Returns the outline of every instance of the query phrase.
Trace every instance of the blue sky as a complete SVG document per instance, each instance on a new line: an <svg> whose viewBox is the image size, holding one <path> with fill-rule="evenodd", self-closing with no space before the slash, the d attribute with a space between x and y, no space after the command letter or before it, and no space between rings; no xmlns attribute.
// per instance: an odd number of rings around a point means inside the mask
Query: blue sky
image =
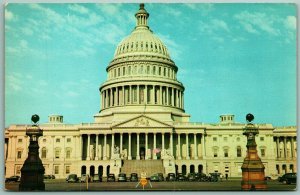
<svg viewBox="0 0 300 195"><path fill-rule="evenodd" d="M254 114L256 123L270 123L276 126L296 125L296 7L292 4L152 4L146 3L145 8L150 13L149 26L161 39L167 47L172 58L179 68L178 79L185 85L185 111L191 115L191 121L196 122L215 123L219 121L219 114L235 114L237 122L245 122L245 115L250 112ZM65 123L93 122L93 115L99 111L100 107L99 87L107 78L105 69L112 59L117 44L132 31L135 25L135 13L138 9L138 4L8 4L5 9L5 125L30 123L31 114L39 114L42 122L47 122L49 114L63 114Z"/></svg>

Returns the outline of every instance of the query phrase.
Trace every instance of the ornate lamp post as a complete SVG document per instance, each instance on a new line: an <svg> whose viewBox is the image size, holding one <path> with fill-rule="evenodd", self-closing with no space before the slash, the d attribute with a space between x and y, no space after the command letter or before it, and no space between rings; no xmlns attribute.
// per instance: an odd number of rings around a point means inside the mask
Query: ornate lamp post
<svg viewBox="0 0 300 195"><path fill-rule="evenodd" d="M38 127L37 123L39 120L39 116L37 115L33 115L31 119L34 124L30 127L26 129L26 135L30 137L30 140L28 156L24 163L22 168L21 169L21 180L19 186L19 190L22 191L31 191L35 190L44 191L45 189L45 185L43 180L44 178L44 173L45 169L44 168L41 160L39 157L39 151L38 138L43 135L43 134L42 130Z"/></svg>
<svg viewBox="0 0 300 195"><path fill-rule="evenodd" d="M264 181L265 175L264 170L265 168L262 162L257 153L255 138L255 135L259 134L258 133L258 128L253 124L251 122L254 118L255 117L251 114L247 114L246 118L247 122L247 124L245 128L244 129L243 135L247 135L247 154L244 160L242 167L242 179L241 186L242 190L266 190L267 187L265 179Z"/></svg>

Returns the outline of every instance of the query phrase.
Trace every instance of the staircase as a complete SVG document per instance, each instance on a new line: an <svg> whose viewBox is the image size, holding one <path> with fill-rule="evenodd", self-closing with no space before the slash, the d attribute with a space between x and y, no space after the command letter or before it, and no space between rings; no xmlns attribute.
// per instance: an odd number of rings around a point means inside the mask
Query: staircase
<svg viewBox="0 0 300 195"><path fill-rule="evenodd" d="M148 177L149 177L155 173L164 173L163 161L161 160L124 160L124 163L121 169L121 173L126 173L127 177L128 176L132 173L137 173L139 178L142 172L146 172L147 176Z"/></svg>

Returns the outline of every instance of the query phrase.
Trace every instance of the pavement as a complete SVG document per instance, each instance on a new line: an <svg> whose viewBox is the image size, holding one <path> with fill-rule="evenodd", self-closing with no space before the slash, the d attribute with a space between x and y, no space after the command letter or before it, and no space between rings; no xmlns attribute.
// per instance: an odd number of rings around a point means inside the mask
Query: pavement
<svg viewBox="0 0 300 195"><path fill-rule="evenodd" d="M46 191L109 191L241 191L241 179L231 179L227 181L217 182L155 182L147 183L144 187L136 182L112 182L86 183L68 183L64 180L54 179L56 180L51 180L45 181ZM283 184L277 181L267 181L267 191L296 191L296 184L286 185L288 184ZM18 187L19 183L6 183L5 187L7 191L18 191Z"/></svg>

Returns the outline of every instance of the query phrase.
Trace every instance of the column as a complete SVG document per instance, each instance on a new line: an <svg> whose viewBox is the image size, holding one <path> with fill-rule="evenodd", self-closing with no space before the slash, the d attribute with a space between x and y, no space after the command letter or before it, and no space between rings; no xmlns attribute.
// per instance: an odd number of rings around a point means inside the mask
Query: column
<svg viewBox="0 0 300 195"><path fill-rule="evenodd" d="M128 134L129 138L128 151L128 160L131 160L132 159L131 154L131 133Z"/></svg>
<svg viewBox="0 0 300 195"><path fill-rule="evenodd" d="M156 133L153 133L153 140L154 138L153 143L153 159L157 159L156 152Z"/></svg>
<svg viewBox="0 0 300 195"><path fill-rule="evenodd" d="M95 152L95 160L96 160L100 159L98 157L98 143L99 139L98 141L99 137L99 134L96 134L96 139Z"/></svg>
<svg viewBox="0 0 300 195"><path fill-rule="evenodd" d="M294 158L295 157L294 146L294 138L292 135L291 140L291 157Z"/></svg>
<svg viewBox="0 0 300 195"><path fill-rule="evenodd" d="M124 134L120 133L120 156L121 156L123 149L123 135Z"/></svg>
<svg viewBox="0 0 300 195"><path fill-rule="evenodd" d="M148 135L149 134L145 133L145 160L149 159L148 158L147 151L148 153Z"/></svg>
<svg viewBox="0 0 300 195"><path fill-rule="evenodd" d="M178 102L178 89L175 90L176 94L176 99L175 97L176 102L175 106L178 107L179 107Z"/></svg>
<svg viewBox="0 0 300 195"><path fill-rule="evenodd" d="M9 136L8 145L8 151L7 149L8 153L8 158L9 160L12 156L12 136Z"/></svg>
<svg viewBox="0 0 300 195"><path fill-rule="evenodd" d="M110 134L112 135L112 140L111 144L112 142L111 147L111 159L113 159L114 155L114 147L115 143L114 142L114 134Z"/></svg>
<svg viewBox="0 0 300 195"><path fill-rule="evenodd" d="M162 133L162 151L164 152L163 155L165 155L165 148L164 137L164 133Z"/></svg>
<svg viewBox="0 0 300 195"><path fill-rule="evenodd" d="M82 136L80 135L78 136L79 150L79 155L78 160L82 160Z"/></svg>
<svg viewBox="0 0 300 195"><path fill-rule="evenodd" d="M203 158L206 157L205 145L205 141L204 134L202 134L201 137L202 151L202 156Z"/></svg>
<svg viewBox="0 0 300 195"><path fill-rule="evenodd" d="M277 154L277 158L280 158L279 147L279 138L281 137L277 136L276 139L276 144Z"/></svg>
<svg viewBox="0 0 300 195"><path fill-rule="evenodd" d="M196 136L196 132L194 135L194 159L198 159L197 145Z"/></svg>
<svg viewBox="0 0 300 195"><path fill-rule="evenodd" d="M174 103L174 88L171 88L172 94L171 93L172 98L171 96L171 102L172 106L176 105Z"/></svg>
<svg viewBox="0 0 300 195"><path fill-rule="evenodd" d="M190 159L189 154L189 149L188 138L188 134L186 134L186 159Z"/></svg>
<svg viewBox="0 0 300 195"><path fill-rule="evenodd" d="M105 95L106 97L105 101L106 99L106 107L105 105L106 108L109 107L108 101L109 102L108 94L108 90L105 90Z"/></svg>
<svg viewBox="0 0 300 195"><path fill-rule="evenodd" d="M122 86L123 95L122 93L123 97L123 104L124 106L126 101L125 97L126 99L125 94L125 86Z"/></svg>
<svg viewBox="0 0 300 195"><path fill-rule="evenodd" d="M162 105L163 103L163 99L162 96L163 98L162 93L162 86L160 86L159 99L159 104Z"/></svg>
<svg viewBox="0 0 300 195"><path fill-rule="evenodd" d="M90 160L90 134L88 134L88 138L87 149L87 156L86 160Z"/></svg>
<svg viewBox="0 0 300 195"><path fill-rule="evenodd" d="M113 106L113 88L111 88L110 91L110 106Z"/></svg>
<svg viewBox="0 0 300 195"><path fill-rule="evenodd" d="M177 134L178 140L178 157L176 158L181 159L181 148L180 137L180 133Z"/></svg>
<svg viewBox="0 0 300 195"><path fill-rule="evenodd" d="M146 105L148 100L146 99L148 99L147 95L148 91L148 87L149 86L145 85L144 94L144 102Z"/></svg>
<svg viewBox="0 0 300 195"><path fill-rule="evenodd" d="M167 100L167 104L169 107L169 87L166 87L166 92L167 96L166 94Z"/></svg>
<svg viewBox="0 0 300 195"><path fill-rule="evenodd" d="M139 148L140 150L139 141L139 133L137 133L137 153L136 157L137 155L136 159L139 160L140 160L140 153Z"/></svg>
<svg viewBox="0 0 300 195"><path fill-rule="evenodd" d="M184 92L182 92L182 109L184 109Z"/></svg>
<svg viewBox="0 0 300 195"><path fill-rule="evenodd" d="M174 134L170 133L170 146L171 152L171 156L173 156L173 135Z"/></svg>
<svg viewBox="0 0 300 195"><path fill-rule="evenodd" d="M150 99L152 99L151 103L154 104L155 104L155 87L156 86L152 85L152 93L151 94L152 98Z"/></svg>
<svg viewBox="0 0 300 195"><path fill-rule="evenodd" d="M103 160L107 160L107 154L106 156L107 150L107 134L104 134L104 141L103 154Z"/></svg>
<svg viewBox="0 0 300 195"><path fill-rule="evenodd" d="M284 158L287 158L287 148L286 145L287 147L286 142L286 136L284 136Z"/></svg>
<svg viewBox="0 0 300 195"><path fill-rule="evenodd" d="M181 91L179 91L179 107L182 108L181 97Z"/></svg>
<svg viewBox="0 0 300 195"><path fill-rule="evenodd" d="M119 106L120 104L120 103L119 100L120 102L119 95L119 89L120 88L116 87L116 105Z"/></svg>
<svg viewBox="0 0 300 195"><path fill-rule="evenodd" d="M62 160L64 161L66 157L65 146L65 136L62 136L63 145L62 150Z"/></svg>
<svg viewBox="0 0 300 195"><path fill-rule="evenodd" d="M140 104L140 92L139 85L137 85L137 103Z"/></svg>
<svg viewBox="0 0 300 195"><path fill-rule="evenodd" d="M129 95L128 93L129 97L129 104L133 103L132 102L132 86L130 84L129 89Z"/></svg>

